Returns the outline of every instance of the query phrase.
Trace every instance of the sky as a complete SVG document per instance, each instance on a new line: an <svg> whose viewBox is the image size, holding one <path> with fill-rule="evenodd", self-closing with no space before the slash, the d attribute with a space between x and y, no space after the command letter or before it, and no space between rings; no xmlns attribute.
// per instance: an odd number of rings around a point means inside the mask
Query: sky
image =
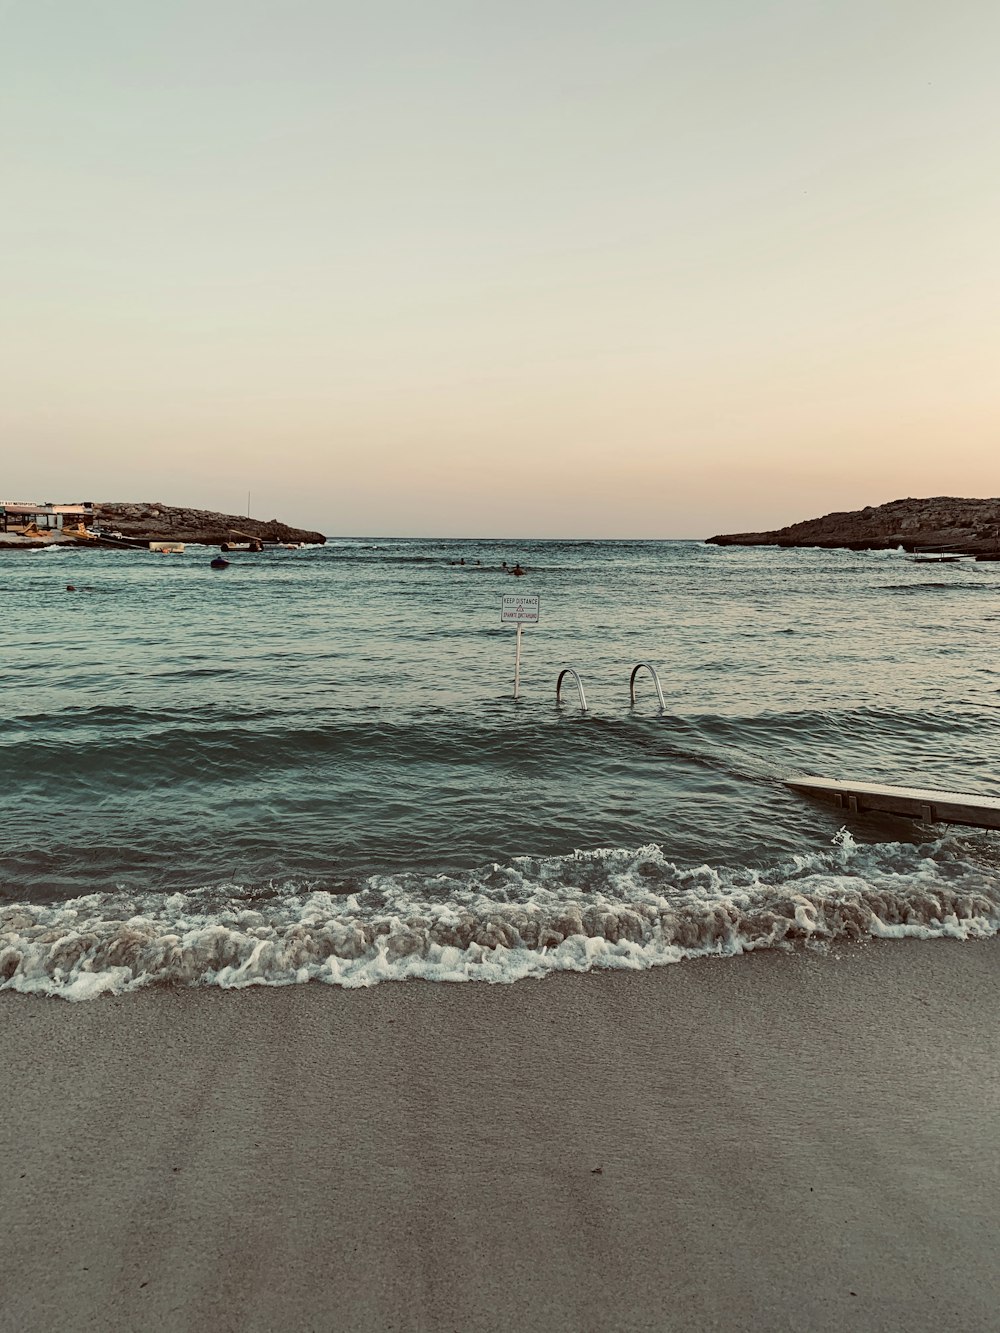
<svg viewBox="0 0 1000 1333"><path fill-rule="evenodd" d="M143 499L237 512L284 519L332 534L686 537L759 529L908 495L1000 495L1000 6L993 0L503 0L0 0L0 281L0 499Z"/></svg>

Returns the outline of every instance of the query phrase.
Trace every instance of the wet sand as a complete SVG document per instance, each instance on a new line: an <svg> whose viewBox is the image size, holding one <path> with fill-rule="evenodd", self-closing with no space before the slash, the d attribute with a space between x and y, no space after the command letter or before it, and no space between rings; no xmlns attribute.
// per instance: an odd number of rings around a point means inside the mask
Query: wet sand
<svg viewBox="0 0 1000 1333"><path fill-rule="evenodd" d="M363 993L317 986L245 991L159 991L77 1004L0 995L0 1215L3 1219L0 1325L2 1329L789 1329L994 1329L997 1323L1000 1222L1000 1042L997 1037L1000 943L907 942L846 947L829 956L767 954L683 964L640 974L562 975L512 986L387 984Z"/></svg>

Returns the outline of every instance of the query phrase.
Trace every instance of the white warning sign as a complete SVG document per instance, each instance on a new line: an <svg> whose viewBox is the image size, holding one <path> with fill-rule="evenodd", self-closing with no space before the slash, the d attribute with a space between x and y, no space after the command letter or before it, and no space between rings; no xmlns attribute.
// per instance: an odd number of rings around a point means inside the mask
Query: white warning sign
<svg viewBox="0 0 1000 1333"><path fill-rule="evenodd" d="M503 595L501 601L501 624L537 624L539 620L539 595Z"/></svg>

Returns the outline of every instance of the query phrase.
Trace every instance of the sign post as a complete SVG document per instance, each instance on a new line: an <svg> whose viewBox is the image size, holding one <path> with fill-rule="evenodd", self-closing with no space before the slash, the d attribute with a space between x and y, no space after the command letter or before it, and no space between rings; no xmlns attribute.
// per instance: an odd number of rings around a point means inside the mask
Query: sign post
<svg viewBox="0 0 1000 1333"><path fill-rule="evenodd" d="M522 637L522 628L524 624L537 624L539 620L539 597L535 595L504 595L501 599L501 624L516 623L516 652L515 661L514 700L519 699L519 684Z"/></svg>

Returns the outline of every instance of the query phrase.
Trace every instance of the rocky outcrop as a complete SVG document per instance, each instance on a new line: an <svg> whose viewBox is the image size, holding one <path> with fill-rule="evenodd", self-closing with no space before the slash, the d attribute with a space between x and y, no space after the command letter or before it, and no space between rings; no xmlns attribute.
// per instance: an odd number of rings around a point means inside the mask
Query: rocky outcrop
<svg viewBox="0 0 1000 1333"><path fill-rule="evenodd" d="M326 539L322 533L295 528L273 519L267 521L209 511L171 506L157 503L94 502L94 525L102 529L121 533L123 537L138 541L162 540L219 545L224 542L240 542L257 539L262 542L324 544Z"/></svg>
<svg viewBox="0 0 1000 1333"><path fill-rule="evenodd" d="M789 547L815 546L832 548L879 549L902 547L907 551L950 552L974 555L981 559L1000 559L1000 499L971 499L948 497L922 499L907 498L850 512L836 512L767 532L719 535L709 538L709 542L719 545L775 545Z"/></svg>

